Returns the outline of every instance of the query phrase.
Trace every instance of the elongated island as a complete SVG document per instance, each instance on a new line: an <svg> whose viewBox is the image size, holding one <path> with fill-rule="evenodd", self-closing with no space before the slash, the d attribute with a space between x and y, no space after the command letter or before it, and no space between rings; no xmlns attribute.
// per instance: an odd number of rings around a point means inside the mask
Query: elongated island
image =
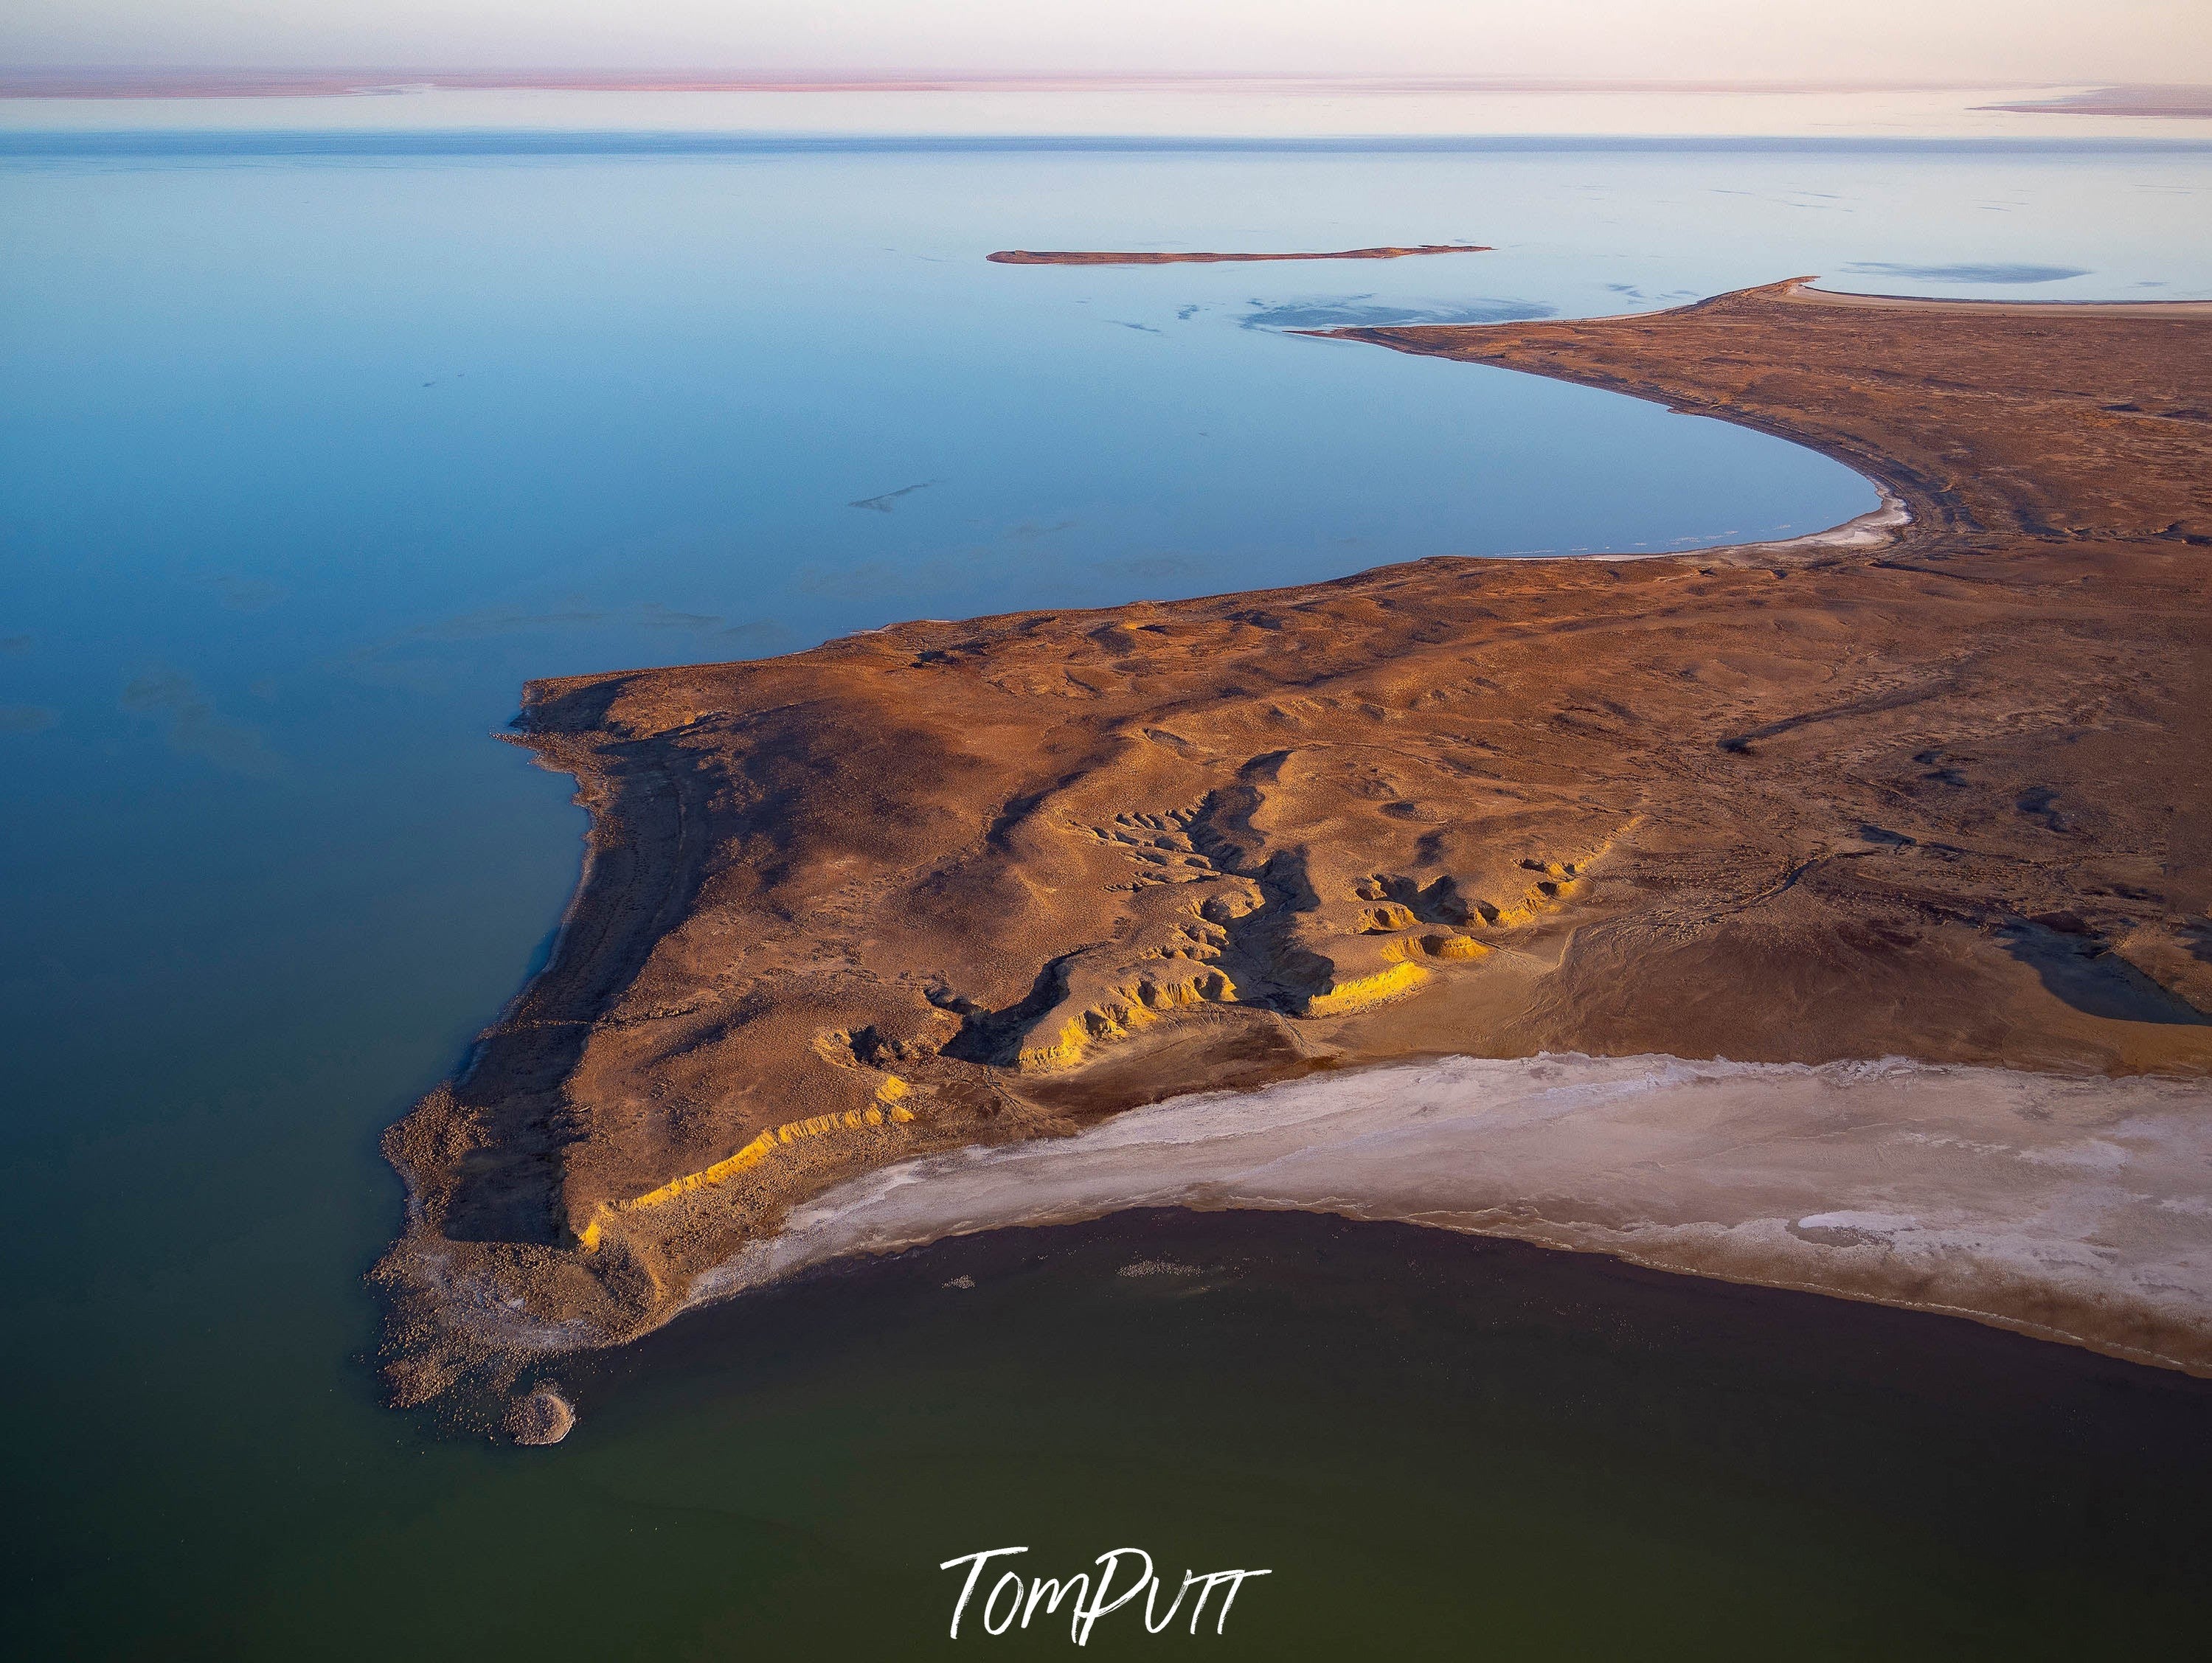
<svg viewBox="0 0 2212 1663"><path fill-rule="evenodd" d="M1060 251L1003 250L985 256L991 263L1030 265L1105 266L1195 264L1393 259L1417 256L1493 252L1486 246L1455 245L1385 246L1330 252L1257 252Z"/></svg>
<svg viewBox="0 0 2212 1663"><path fill-rule="evenodd" d="M522 1388L568 1352L625 1341L694 1303L811 1257L1146 1199L1372 1212L1622 1253L1671 1267L1959 1312L2151 1361L2212 1372L2212 307L2006 307L1836 299L1791 281L1658 313L1565 322L1344 331L1335 339L1579 381L1787 436L1875 480L1892 507L1830 537L1638 560L1431 560L1301 587L1183 602L904 625L770 660L539 681L526 689L520 741L576 781L592 817L584 875L550 963L386 1144L409 1189L407 1227L382 1264L392 1390L403 1404ZM1127 1166L1143 1138L1194 1161L1198 1125L1275 1138L1260 1162L1157 1181ZM1314 1119L1363 1102L1419 1160L1378 1167L1376 1138ZM1110 1193L1066 1162L1091 1150L1134 1174ZM848 1196L906 1222L838 1236ZM1624 1121L1619 1081L1658 1080Z"/></svg>

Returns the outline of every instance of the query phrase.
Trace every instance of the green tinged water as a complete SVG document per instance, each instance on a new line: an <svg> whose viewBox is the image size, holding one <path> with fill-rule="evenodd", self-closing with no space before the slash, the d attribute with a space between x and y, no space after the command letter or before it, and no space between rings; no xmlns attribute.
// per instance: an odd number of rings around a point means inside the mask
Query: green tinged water
<svg viewBox="0 0 2212 1663"><path fill-rule="evenodd" d="M2190 155L1711 153L549 155L248 155L209 143L92 155L0 144L0 901L1 1155L10 1181L5 1490L10 1648L29 1657L928 1655L957 1592L939 1560L1019 1541L1058 1573L1127 1544L1182 1568L1261 1567L1215 1645L1257 1655L2039 1655L2168 1631L2187 1609L2206 1455L2198 1387L1952 1324L1634 1277L1602 1265L1304 1220L1128 1224L966 1245L744 1302L573 1374L584 1421L557 1450L491 1449L379 1406L366 1272L400 1216L376 1135L455 1063L541 951L575 873L581 822L562 782L491 741L528 676L775 652L897 618L1182 595L1332 576L1391 557L1655 546L1818 529L1873 505L1864 481L1781 442L1587 390L1279 334L1332 318L1493 318L1637 308L1814 270L1862 288L2082 296L2212 293L2196 222L2212 166ZM1497 254L1371 264L1074 271L986 265L996 246L1334 246L1468 239ZM1099 1624L1097 1649L1195 1643L1129 1636L1125 1611ZM1123 1278L1146 1257L1213 1269Z"/></svg>

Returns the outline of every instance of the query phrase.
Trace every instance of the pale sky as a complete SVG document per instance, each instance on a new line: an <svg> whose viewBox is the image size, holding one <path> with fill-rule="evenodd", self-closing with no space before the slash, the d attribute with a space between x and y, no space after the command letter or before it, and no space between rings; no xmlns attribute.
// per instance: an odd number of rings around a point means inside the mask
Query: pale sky
<svg viewBox="0 0 2212 1663"><path fill-rule="evenodd" d="M1842 81L2212 82L2212 0L7 0L0 21L0 64L241 67L614 67L1096 73L1267 72Z"/></svg>

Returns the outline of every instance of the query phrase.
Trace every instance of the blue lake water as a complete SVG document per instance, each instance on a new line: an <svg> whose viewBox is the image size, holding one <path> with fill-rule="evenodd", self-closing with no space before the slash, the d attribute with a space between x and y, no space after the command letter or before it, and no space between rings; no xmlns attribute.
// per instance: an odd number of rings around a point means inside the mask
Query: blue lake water
<svg viewBox="0 0 2212 1663"><path fill-rule="evenodd" d="M1315 1386L1253 1360L1349 1344L1416 1297L1178 1304L1074 1378L1016 1342L1096 1293L1082 1264L1012 1285L981 1333L904 1313L878 1338L854 1315L896 1292L823 1292L816 1344L801 1303L700 1319L742 1362L609 1375L579 1435L552 1454L486 1451L381 1409L362 1361L375 1318L360 1278L398 1222L375 1136L446 1071L532 963L574 878L581 822L566 786L491 740L529 676L775 653L897 619L1190 595L1334 576L1396 558L1652 549L1818 530L1874 506L1864 480L1784 442L1589 390L1285 333L1337 320L1486 319L1647 309L1803 272L1864 290L2064 299L2212 296L2212 154L2160 147L1579 147L1406 150L617 146L477 139L466 145L29 141L0 141L0 886L5 1158L12 1187L8 1559L31 1655L515 1655L552 1642L605 1655L803 1655L841 1554L880 1586L838 1617L846 1642L902 1655L937 1630L933 1566L1003 1505L1012 1530L1088 1505L1236 1562L1242 1520L1294 1560L1345 1507L1425 1509L1437 1530L1364 1587L1433 1599L1456 1514L1542 1492L1560 1540L1596 1519L1644 1587L1687 1576L1718 1612L1700 1656L1750 1654L1784 1635L1782 1608L1751 1573L1794 1516L1785 1485L1731 1511L1737 1467L1698 1466L1694 1388L1683 1383L1665 1484L1701 1484L1686 1545L1641 1490L1626 1514L1607 1472L1537 1437L1488 1502L1441 1496L1403 1450L1343 1445L1328 1484L1285 1491L1274 1462L1330 1434L1357 1380ZM1312 248L1470 240L1497 252L1383 263L1079 270L988 265L994 247ZM1466 1356L1401 1358L1400 1433L1447 1435ZM1121 1405L1177 1460L1126 1483L1127 1453L1091 1419L1048 1427L1054 1393ZM1635 1423L1632 1376L1609 1364L1576 1387L1600 1443ZM1260 1377L1274 1394L1249 1449L1207 1417ZM2175 1387L2051 1365L2088 1396L2162 1405ZM1601 1630L1525 1628L1512 1656L1585 1654ZM1222 1350L1211 1374L1174 1378L1185 1422L1158 1395L1177 1345ZM1571 1301L1544 1321L1570 1356L1607 1322ZM1516 1402L1557 1382L1531 1363L1494 1388ZM1892 1430L1934 1451L1952 1423L1934 1413ZM961 1448L959 1478L925 1454L936 1425ZM1301 1647L1297 1626L1253 1629L1280 1656Z"/></svg>

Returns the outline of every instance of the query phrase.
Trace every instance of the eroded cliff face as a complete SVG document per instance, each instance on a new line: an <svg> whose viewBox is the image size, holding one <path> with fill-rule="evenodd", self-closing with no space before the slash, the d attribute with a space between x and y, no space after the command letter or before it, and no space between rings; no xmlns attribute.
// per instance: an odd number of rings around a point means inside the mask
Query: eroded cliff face
<svg viewBox="0 0 2212 1663"><path fill-rule="evenodd" d="M1166 1095L1397 1056L1571 1050L1808 1062L1890 1054L2045 1070L2202 1071L2212 1059L2212 736L2207 588L2212 572L2212 317L1832 307L1782 285L1644 319L1356 332L1383 344L1588 380L1784 433L1851 460L1905 501L1912 524L1875 549L1782 546L1632 562L1429 561L1300 590L897 628L781 659L537 683L527 691L523 739L578 780L595 817L587 874L553 962L483 1039L471 1068L395 1127L387 1144L411 1186L410 1229L386 1263L398 1395L426 1399L471 1369L629 1337L680 1306L697 1276L836 1180L921 1150L1049 1132Z"/></svg>

